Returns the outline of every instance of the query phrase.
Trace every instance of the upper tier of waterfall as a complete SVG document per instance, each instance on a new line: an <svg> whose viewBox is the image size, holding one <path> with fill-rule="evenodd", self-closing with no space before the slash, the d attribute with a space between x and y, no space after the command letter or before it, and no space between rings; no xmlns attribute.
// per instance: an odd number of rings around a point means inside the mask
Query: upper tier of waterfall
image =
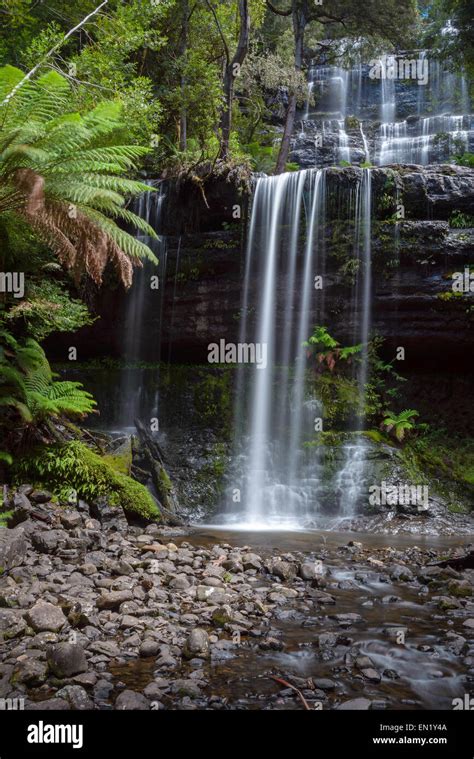
<svg viewBox="0 0 474 759"><path fill-rule="evenodd" d="M448 65L421 52L412 55L413 73L419 72L420 78L405 78L396 75L407 57L391 55L381 57L377 79L374 73L374 65L362 63L347 69L336 66L312 66L308 73L308 97L297 132L293 138L291 159L303 167L336 165L342 161L356 165L370 162L375 165L386 165L396 163L429 164L449 161L455 154L474 150L474 127L467 80L464 76L449 69Z"/></svg>

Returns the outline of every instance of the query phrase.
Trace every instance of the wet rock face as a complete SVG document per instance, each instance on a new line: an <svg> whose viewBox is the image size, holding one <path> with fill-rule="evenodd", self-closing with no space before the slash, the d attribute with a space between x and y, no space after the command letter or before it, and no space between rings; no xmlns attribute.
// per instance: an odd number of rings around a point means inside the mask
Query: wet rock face
<svg viewBox="0 0 474 759"><path fill-rule="evenodd" d="M464 167L443 166L397 166L372 170L373 222L372 227L373 297L372 322L374 331L381 336L408 346L410 362L422 365L438 351L457 356L457 362L465 363L466 349L470 341L470 317L460 299L443 299L452 287L451 273L464 270L474 257L474 235L471 229L450 229L448 221L454 211L469 214L474 206L474 170ZM240 233L229 231L203 235L191 235L169 240L168 257L170 277L165 289L165 308L173 310L173 323L164 323L162 353L175 361L207 362L208 344L220 337L235 343L239 341L239 320L245 263L245 248L241 244ZM352 280L347 273L347 262L353 258L354 228L348 222L345 231L338 220L340 200L355 191L362 170L354 168L334 168L327 171L326 273L325 286L328 325L344 338L353 332L353 319L360 321L361 315L350 306ZM257 276L250 281L248 322L251 329L254 304L260 296L259 280ZM285 260L279 263L278 287L285 291ZM398 202L403 204L404 216L397 224L392 221ZM186 265L176 283L173 278L179 256ZM304 240L301 242L297 266L303 267ZM285 316L283 312L276 317L283 322Z"/></svg>
<svg viewBox="0 0 474 759"><path fill-rule="evenodd" d="M470 330L470 317L460 299L443 300L439 297L450 290L452 283L446 277L472 263L474 242L472 230L450 228L448 222L454 211L470 215L474 206L474 169L446 164L429 166L396 166L371 169L374 222L372 227L373 285L373 329L381 336L408 346L411 361L422 367L433 352L455 355L458 363L465 364ZM163 309L174 317L163 320L161 334L161 359L177 363L207 364L209 345L222 337L228 342L238 343L245 261L246 209L248 195L240 195L234 184L217 178L208 199L211 209L204 224L187 214L188 224L182 229L173 224L179 198L171 193L167 199L167 262ZM325 287L328 322L332 330L344 337L353 331L352 317L361 318L350 306L352 280L347 273L347 264L353 256L354 231L352 222L343 229L338 221L340 210L360 181L361 169L353 167L332 167L327 172L328 204ZM96 353L121 355L120 320L124 313L122 295L114 291L113 295L105 294L97 309L103 317L84 331L85 345L78 345L84 357ZM261 296L258 277L253 277L249 293L249 328L255 301ZM278 284L282 291L289 285L285 280L285 261L283 257L279 264ZM112 395L101 402L102 413L107 417L116 402ZM149 330L156 333L160 327L160 314L150 314ZM144 345L143 359L152 361L157 359L151 341L148 352ZM396 225L393 219L398 202L403 205L404 217ZM52 356L61 351L61 336L50 347ZM304 238L298 254L298 275L303 264ZM241 218L234 221L231 210L236 205L241 209ZM198 202L203 220L206 208L202 196Z"/></svg>
<svg viewBox="0 0 474 759"><path fill-rule="evenodd" d="M145 529L133 526L119 532L104 524L102 550L67 549L68 555L43 553L29 541L23 563L0 580L4 607L0 609L0 697L26 699L25 709L106 709L127 710L202 709L302 709L295 687L312 708L337 709L401 708L411 703L419 708L451 708L453 682L462 682L473 672L474 636L472 560L458 547L446 561L446 550L412 545L378 547L364 535L345 543L314 532L305 550L272 549L262 550L205 536L186 535L184 530L151 525ZM431 685L421 696L409 678L422 667ZM78 530L71 519L68 536ZM117 574L117 564L128 570Z"/></svg>

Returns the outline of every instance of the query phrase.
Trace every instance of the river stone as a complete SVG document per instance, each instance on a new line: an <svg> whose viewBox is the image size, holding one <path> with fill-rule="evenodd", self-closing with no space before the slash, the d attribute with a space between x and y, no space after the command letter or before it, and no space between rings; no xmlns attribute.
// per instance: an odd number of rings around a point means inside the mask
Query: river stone
<svg viewBox="0 0 474 759"><path fill-rule="evenodd" d="M84 650L79 644L65 642L61 642L47 649L47 661L50 669L53 674L60 678L69 677L83 673L87 670L87 663Z"/></svg>
<svg viewBox="0 0 474 759"><path fill-rule="evenodd" d="M381 675L373 668L363 668L362 670L361 668L361 673L365 679L369 680L371 682L378 683L381 679Z"/></svg>
<svg viewBox="0 0 474 759"><path fill-rule="evenodd" d="M30 656L27 652L15 665L11 681L13 683L26 685L30 687L40 686L46 681L48 669L46 662L42 661L35 657Z"/></svg>
<svg viewBox="0 0 474 759"><path fill-rule="evenodd" d="M253 553L245 553L242 557L242 564L245 571L253 569L256 570L260 570L262 565L261 561L259 556Z"/></svg>
<svg viewBox="0 0 474 759"><path fill-rule="evenodd" d="M149 657L157 656L159 652L160 648L160 643L157 641L149 639L144 641L140 646L139 651L139 655L144 658Z"/></svg>
<svg viewBox="0 0 474 759"><path fill-rule="evenodd" d="M474 630L474 618L468 618L463 624L463 626L471 630Z"/></svg>
<svg viewBox="0 0 474 759"><path fill-rule="evenodd" d="M36 550L41 553L51 554L56 552L60 543L65 543L68 534L63 530L51 529L53 530L46 530L38 532L33 532L32 537L32 542Z"/></svg>
<svg viewBox="0 0 474 759"><path fill-rule="evenodd" d="M89 646L89 650L102 655L109 657L116 657L120 655L120 650L118 644L113 640L108 640L106 641L95 641Z"/></svg>
<svg viewBox="0 0 474 759"><path fill-rule="evenodd" d="M27 623L23 617L24 611L17 609L0 608L0 638L9 639L23 636L27 628Z"/></svg>
<svg viewBox="0 0 474 759"><path fill-rule="evenodd" d="M150 710L150 705L147 699L140 693L128 689L120 693L115 702L114 706L115 710Z"/></svg>
<svg viewBox="0 0 474 759"><path fill-rule="evenodd" d="M69 702L62 698L54 698L36 702L29 701L27 705L28 711L59 711L70 710L71 706Z"/></svg>
<svg viewBox="0 0 474 759"><path fill-rule="evenodd" d="M90 507L90 516L97 520L103 529L109 529L119 531L123 531L127 530L128 524L125 514L121 506L117 506L111 507L108 503L106 497L99 497Z"/></svg>
<svg viewBox="0 0 474 759"><path fill-rule="evenodd" d="M200 628L196 628L189 633L183 649L183 656L188 659L191 659L196 657L201 658L208 658L210 652L209 637L206 631Z"/></svg>
<svg viewBox="0 0 474 759"><path fill-rule="evenodd" d="M52 499L52 495L49 491L43 490L33 490L30 494L30 500L40 504L48 502Z"/></svg>
<svg viewBox="0 0 474 759"><path fill-rule="evenodd" d="M26 556L28 544L23 527L18 527L11 529L0 527L0 568L4 571L22 565Z"/></svg>
<svg viewBox="0 0 474 759"><path fill-rule="evenodd" d="M314 680L315 687L323 691L333 691L336 687L336 682L330 679L326 678L316 679L318 680Z"/></svg>
<svg viewBox="0 0 474 759"><path fill-rule="evenodd" d="M190 586L190 582L185 574L180 574L175 577L169 582L169 587L176 590L187 590Z"/></svg>
<svg viewBox="0 0 474 759"><path fill-rule="evenodd" d="M20 492L19 491L14 493L12 500L13 512L9 520L9 526L15 526L27 520L31 515L33 508L31 503L28 498L26 493Z"/></svg>
<svg viewBox="0 0 474 759"><path fill-rule="evenodd" d="M308 581L317 579L321 577L321 564L314 562L302 562L299 567L299 575L303 580Z"/></svg>
<svg viewBox="0 0 474 759"><path fill-rule="evenodd" d="M180 696L187 696L192 698L199 697L201 691L199 685L194 681L190 679L178 679L173 681L171 685L171 692Z"/></svg>
<svg viewBox="0 0 474 759"><path fill-rule="evenodd" d="M331 632L323 633L318 635L318 644L320 648L327 647L334 647L337 642L337 638L336 634Z"/></svg>
<svg viewBox="0 0 474 759"><path fill-rule="evenodd" d="M346 613L344 614L338 614L330 615L330 618L336 620L340 626L345 626L351 626L350 625L363 622L363 618L359 614L355 613Z"/></svg>
<svg viewBox="0 0 474 759"><path fill-rule="evenodd" d="M399 581L408 582L413 580L413 574L410 569L404 566L400 565L395 565L389 568L390 578L394 581Z"/></svg>
<svg viewBox="0 0 474 759"><path fill-rule="evenodd" d="M199 585L196 590L196 597L198 601L205 601L216 592L216 588L212 586Z"/></svg>
<svg viewBox="0 0 474 759"><path fill-rule="evenodd" d="M372 661L368 656L362 655L363 656L358 656L355 661L355 667L360 670L372 668L374 665Z"/></svg>
<svg viewBox="0 0 474 759"><path fill-rule="evenodd" d="M277 559L272 561L269 567L270 572L274 575L285 581L291 580L296 574L296 569L295 565L288 562Z"/></svg>
<svg viewBox="0 0 474 759"><path fill-rule="evenodd" d="M45 601L39 600L32 608L25 613L25 619L35 632L41 632L45 631L58 632L64 626L67 621L65 616L61 608Z"/></svg>
<svg viewBox="0 0 474 759"><path fill-rule="evenodd" d="M77 511L72 511L66 510L60 515L60 519L61 523L66 530L71 530L82 525L82 515Z"/></svg>
<svg viewBox="0 0 474 759"><path fill-rule="evenodd" d="M119 608L122 603L133 600L133 593L129 590L118 590L116 591L112 591L108 593L104 593L97 601L97 607L100 609L114 610Z"/></svg>
<svg viewBox="0 0 474 759"><path fill-rule="evenodd" d="M455 598L447 596L435 596L431 599L438 604L436 605L439 609L444 611L457 609L461 608L461 603Z"/></svg>
<svg viewBox="0 0 474 759"><path fill-rule="evenodd" d="M67 685L56 692L55 697L58 698L63 698L68 701L74 710L94 710L94 703L89 697L85 689L79 685Z"/></svg>
<svg viewBox="0 0 474 759"><path fill-rule="evenodd" d="M163 694L162 690L156 682L151 682L145 687L143 692L146 698L153 700L158 700L162 698Z"/></svg>

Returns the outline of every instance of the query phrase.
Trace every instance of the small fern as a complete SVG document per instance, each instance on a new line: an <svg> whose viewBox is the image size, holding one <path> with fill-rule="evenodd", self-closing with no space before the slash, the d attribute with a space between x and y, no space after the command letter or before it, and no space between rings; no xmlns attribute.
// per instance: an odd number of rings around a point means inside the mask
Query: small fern
<svg viewBox="0 0 474 759"><path fill-rule="evenodd" d="M33 433L34 440L36 430L43 440L47 431L42 429L42 425L65 419L81 419L95 410L96 403L91 394L84 390L80 382L56 380L43 349L36 341L30 338L20 344L7 330L0 330L0 404L4 409L0 424L0 429L7 439L12 426L16 435L21 437Z"/></svg>

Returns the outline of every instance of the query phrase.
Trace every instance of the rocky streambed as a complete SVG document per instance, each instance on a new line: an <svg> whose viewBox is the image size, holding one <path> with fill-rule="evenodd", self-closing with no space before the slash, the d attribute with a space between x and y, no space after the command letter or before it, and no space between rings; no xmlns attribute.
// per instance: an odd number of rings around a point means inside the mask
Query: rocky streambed
<svg viewBox="0 0 474 759"><path fill-rule="evenodd" d="M470 553L466 538L445 538L443 545L432 538L393 538L316 533L297 536L255 535L250 546L241 533L129 525L120 509L91 509L82 501L68 511L52 504L49 494L23 485L16 497L11 529L0 529L0 629L1 633L0 698L22 700L27 709L450 709L474 687L474 569L436 565L440 561Z"/></svg>

